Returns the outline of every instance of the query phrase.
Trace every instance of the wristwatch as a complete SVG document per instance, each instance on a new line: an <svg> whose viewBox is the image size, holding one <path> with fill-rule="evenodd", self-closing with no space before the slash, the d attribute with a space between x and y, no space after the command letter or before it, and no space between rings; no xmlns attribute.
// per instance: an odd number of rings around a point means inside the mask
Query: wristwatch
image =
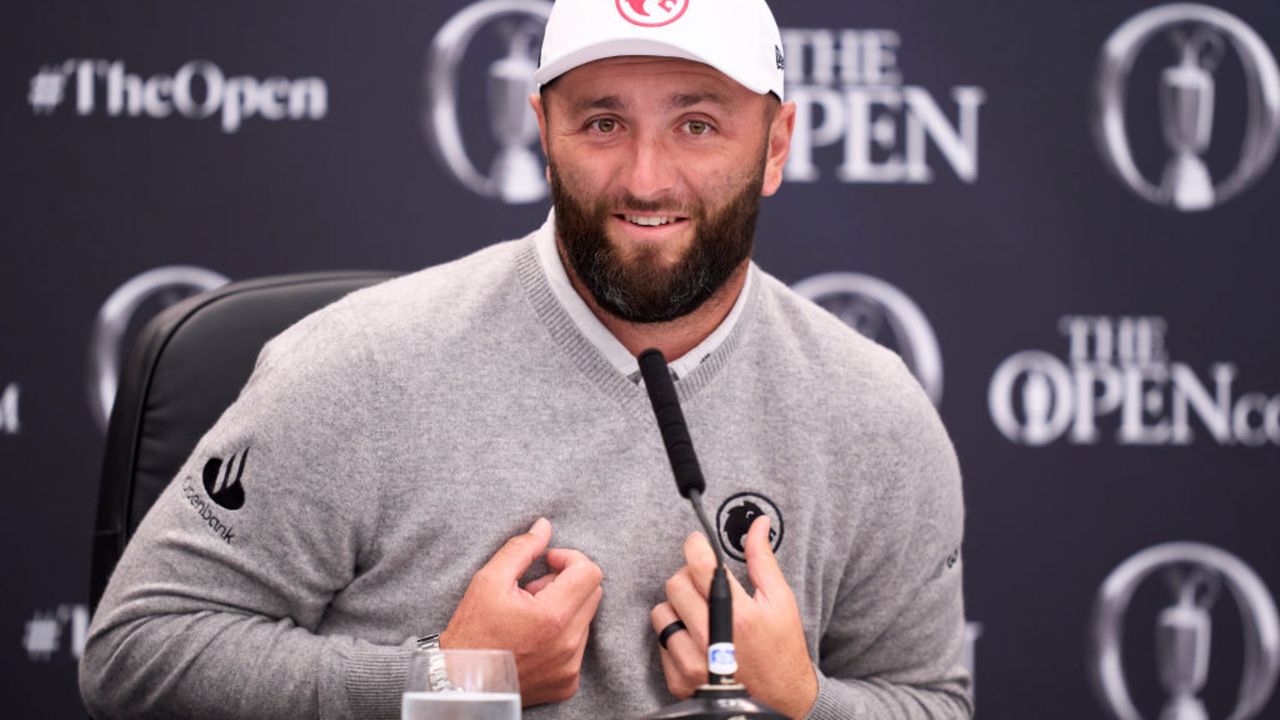
<svg viewBox="0 0 1280 720"><path fill-rule="evenodd" d="M438 633L419 637L416 642L418 651L426 655L428 662L428 680L431 690L435 692L456 689L450 681L448 677L444 654L440 646L440 636Z"/></svg>

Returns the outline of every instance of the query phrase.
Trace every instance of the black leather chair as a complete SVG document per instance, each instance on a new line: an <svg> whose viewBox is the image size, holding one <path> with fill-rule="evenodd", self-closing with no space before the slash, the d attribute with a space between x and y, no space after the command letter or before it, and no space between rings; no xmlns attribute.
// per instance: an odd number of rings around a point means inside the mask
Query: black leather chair
<svg viewBox="0 0 1280 720"><path fill-rule="evenodd" d="M278 276L232 283L214 291L194 296L163 311L142 330L122 370L119 387L108 427L91 562L90 609L95 611L112 571L144 515L185 462L199 440L237 396L249 376L263 344L305 316L355 290L390 279L394 272L335 272Z"/></svg>

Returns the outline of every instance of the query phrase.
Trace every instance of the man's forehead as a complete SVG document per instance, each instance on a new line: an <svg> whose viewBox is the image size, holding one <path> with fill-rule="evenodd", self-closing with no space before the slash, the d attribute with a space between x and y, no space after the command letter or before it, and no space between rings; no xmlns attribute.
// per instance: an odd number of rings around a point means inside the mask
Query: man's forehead
<svg viewBox="0 0 1280 720"><path fill-rule="evenodd" d="M715 96L725 103L733 96L749 96L756 95L720 71L706 64L682 58L640 55L605 58L581 65L557 79L554 84L570 93L598 91L600 85L607 84L623 95L629 89L656 84L660 80L663 85L680 84L668 88L671 94L685 93L690 88L695 88L698 93Z"/></svg>

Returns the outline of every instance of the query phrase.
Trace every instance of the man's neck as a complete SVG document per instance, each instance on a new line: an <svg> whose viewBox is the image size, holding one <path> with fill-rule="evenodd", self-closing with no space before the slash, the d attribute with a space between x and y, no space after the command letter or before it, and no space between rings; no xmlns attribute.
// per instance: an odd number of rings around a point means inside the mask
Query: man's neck
<svg viewBox="0 0 1280 720"><path fill-rule="evenodd" d="M654 323L638 323L625 320L612 314L599 305L594 296L587 288L565 256L563 249L557 240L557 250L573 288L596 317L634 357L648 348L658 348L668 360L678 359L696 347L716 330L732 310L745 284L750 263L747 259L732 273L728 280L699 307L687 315L668 322Z"/></svg>

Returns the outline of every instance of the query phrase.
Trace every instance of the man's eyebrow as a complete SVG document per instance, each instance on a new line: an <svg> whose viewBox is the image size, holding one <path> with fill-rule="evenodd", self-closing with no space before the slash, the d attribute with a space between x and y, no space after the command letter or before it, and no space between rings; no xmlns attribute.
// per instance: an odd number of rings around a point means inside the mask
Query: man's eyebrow
<svg viewBox="0 0 1280 720"><path fill-rule="evenodd" d="M709 103L723 106L726 105L724 98L713 92L703 92L701 93L685 94L675 95L669 100L668 105L671 108L677 108L681 109L688 108L701 103Z"/></svg>
<svg viewBox="0 0 1280 720"><path fill-rule="evenodd" d="M574 112L581 112L600 109L609 110L620 110L625 107L625 103L617 96L602 96L578 101L575 103Z"/></svg>

